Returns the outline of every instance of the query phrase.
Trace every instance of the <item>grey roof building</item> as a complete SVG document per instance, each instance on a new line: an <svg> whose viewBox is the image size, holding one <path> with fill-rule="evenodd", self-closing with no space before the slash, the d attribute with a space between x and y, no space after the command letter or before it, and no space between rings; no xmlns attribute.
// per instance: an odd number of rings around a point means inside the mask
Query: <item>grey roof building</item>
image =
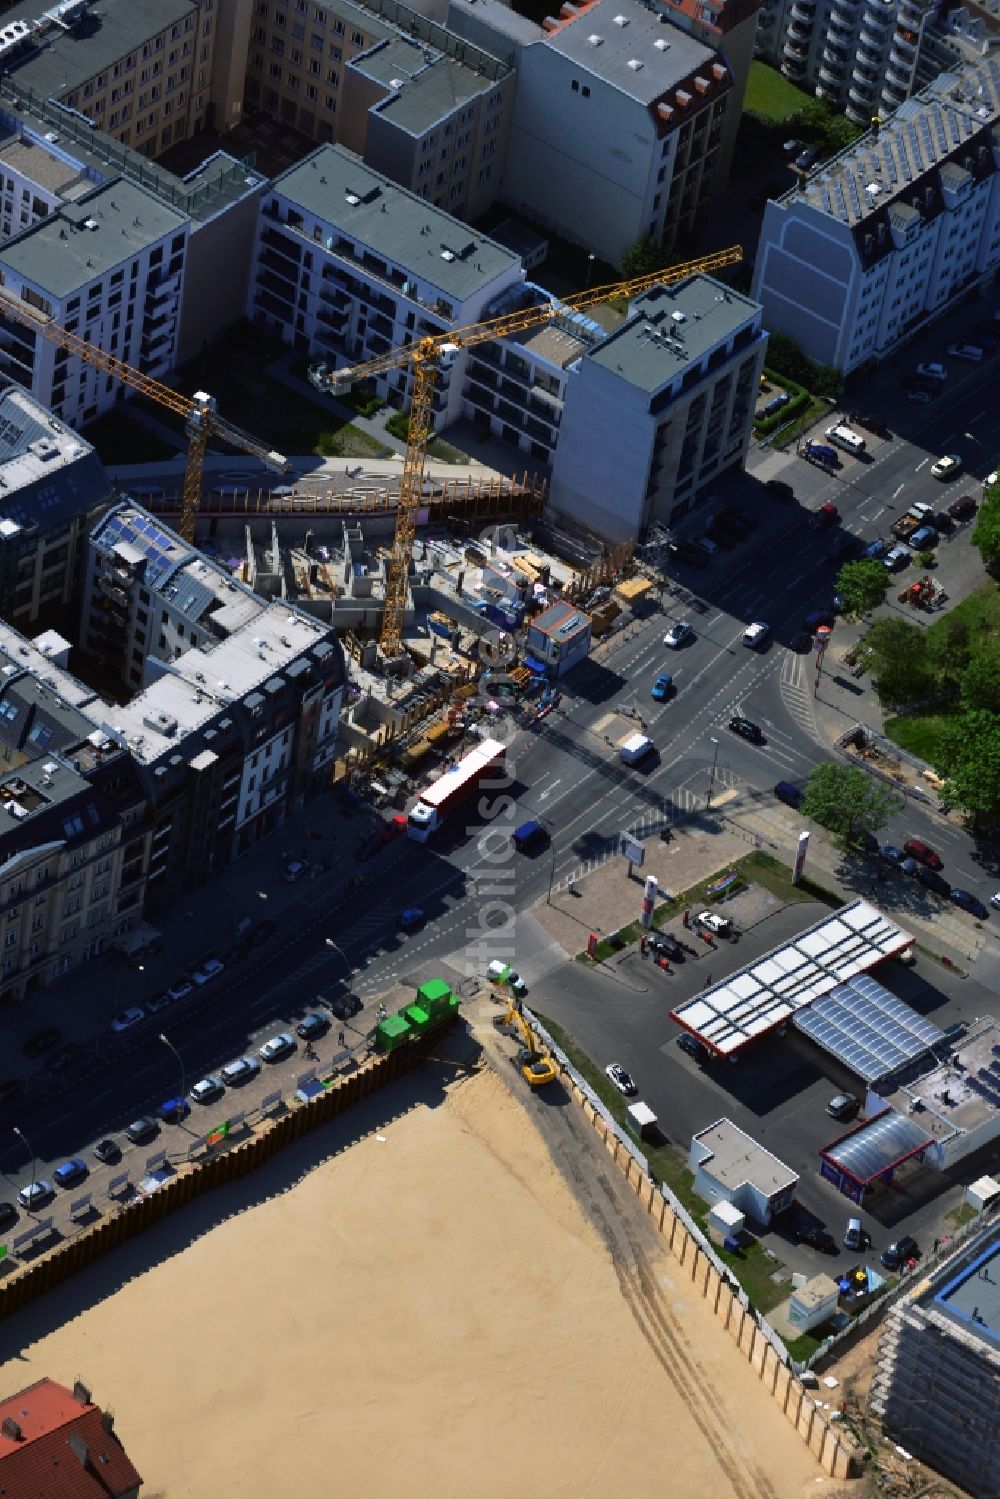
<svg viewBox="0 0 1000 1499"><path fill-rule="evenodd" d="M153 36L199 10L195 0L113 0L98 7L94 5L86 19L70 29L53 27L38 50L16 67L18 81L44 95L63 95L142 47ZM4 24L17 19L34 20L53 9L53 0L24 0L3 15Z"/></svg>
<svg viewBox="0 0 1000 1499"><path fill-rule="evenodd" d="M987 1496L1000 1493L1000 1231L994 1218L929 1274L920 1273L916 1284L892 1304L879 1342L876 1373L871 1388L870 1403L894 1439L972 1494Z"/></svg>
<svg viewBox="0 0 1000 1499"><path fill-rule="evenodd" d="M89 526L111 497L112 485L93 447L71 429L67 428L17 384L0 385L0 615L21 629L40 623L62 627L68 625L79 580L83 540Z"/></svg>

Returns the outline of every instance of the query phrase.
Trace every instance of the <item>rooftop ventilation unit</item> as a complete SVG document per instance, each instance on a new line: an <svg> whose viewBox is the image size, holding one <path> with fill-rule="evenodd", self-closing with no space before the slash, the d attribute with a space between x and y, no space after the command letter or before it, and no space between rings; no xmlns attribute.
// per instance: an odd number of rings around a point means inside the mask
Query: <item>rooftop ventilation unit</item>
<svg viewBox="0 0 1000 1499"><path fill-rule="evenodd" d="M624 28L629 24L628 18L622 14L617 14L613 19L616 26Z"/></svg>
<svg viewBox="0 0 1000 1499"><path fill-rule="evenodd" d="M357 206L361 200L359 195L351 191L347 191L345 195L347 203L353 206Z"/></svg>
<svg viewBox="0 0 1000 1499"><path fill-rule="evenodd" d="M642 61L638 59L630 59L627 64L628 68L633 71L636 72L642 69L643 65Z"/></svg>
<svg viewBox="0 0 1000 1499"><path fill-rule="evenodd" d="M588 36L588 43L595 47L600 46L604 40L599 34L593 33Z"/></svg>

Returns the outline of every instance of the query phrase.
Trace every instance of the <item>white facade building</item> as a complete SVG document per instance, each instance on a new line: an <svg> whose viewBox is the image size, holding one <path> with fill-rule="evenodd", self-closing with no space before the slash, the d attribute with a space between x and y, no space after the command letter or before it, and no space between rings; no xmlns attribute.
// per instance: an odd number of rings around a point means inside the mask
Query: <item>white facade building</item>
<svg viewBox="0 0 1000 1499"><path fill-rule="evenodd" d="M995 130L1000 116L1000 59L991 59L958 75L942 75L921 94L907 101L887 123L826 164L801 187L767 204L755 266L753 296L763 304L765 325L793 336L811 358L848 372L870 360L884 357L974 285L991 279L1000 267L1000 178Z"/></svg>
<svg viewBox="0 0 1000 1499"><path fill-rule="evenodd" d="M89 192L7 241L0 249L0 285L5 296L24 304L151 376L163 376L174 366L178 334L190 220L135 183L119 178ZM113 406L121 383L5 315L0 301L0 371L26 387L36 399L74 426L84 424Z"/></svg>
<svg viewBox="0 0 1000 1499"><path fill-rule="evenodd" d="M634 538L656 520L671 525L704 500L723 472L744 462L751 435L754 403L767 343L759 306L708 276L696 275L671 287L657 286L635 299L622 326L588 348L568 374L561 424L552 469L550 501L557 510L616 542Z"/></svg>
<svg viewBox="0 0 1000 1499"><path fill-rule="evenodd" d="M480 321L500 294L524 283L520 257L365 166L359 157L339 146L325 145L275 180L261 204L248 316L298 349L320 355L335 368L358 363L416 339ZM442 370L435 388L435 417L440 426L457 418L462 410L463 352L450 370ZM389 372L375 381L378 393L396 407L407 405L412 375L408 368Z"/></svg>
<svg viewBox="0 0 1000 1499"><path fill-rule="evenodd" d="M773 1216L788 1208L794 1199L799 1181L798 1175L755 1141L727 1118L723 1118L692 1136L688 1167L695 1174L694 1191L711 1206L720 1201L731 1203L759 1225L768 1225Z"/></svg>

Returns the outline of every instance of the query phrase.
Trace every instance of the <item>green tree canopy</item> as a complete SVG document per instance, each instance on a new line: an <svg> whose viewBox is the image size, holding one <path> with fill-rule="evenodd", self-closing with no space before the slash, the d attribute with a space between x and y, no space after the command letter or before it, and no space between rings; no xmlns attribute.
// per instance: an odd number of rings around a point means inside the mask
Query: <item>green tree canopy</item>
<svg viewBox="0 0 1000 1499"><path fill-rule="evenodd" d="M960 687L962 708L968 711L984 710L995 715L1000 714L1000 655L993 651L981 651L976 653L961 672Z"/></svg>
<svg viewBox="0 0 1000 1499"><path fill-rule="evenodd" d="M1000 569L1000 486L994 486L986 491L979 509L976 524L971 535L972 544L979 549L985 567L992 573Z"/></svg>
<svg viewBox="0 0 1000 1499"><path fill-rule="evenodd" d="M834 833L839 846L844 849L857 842L862 834L875 835L885 826L890 816L902 806L902 797L894 790L874 780L857 767L829 762L815 767L808 777L801 804L803 813Z"/></svg>
<svg viewBox="0 0 1000 1499"><path fill-rule="evenodd" d="M900 619L878 619L866 636L866 644L872 653L871 674L877 681L877 689L880 703L902 704L919 699L933 692L936 684L928 654L926 635L920 627Z"/></svg>
<svg viewBox="0 0 1000 1499"><path fill-rule="evenodd" d="M671 254L656 240L650 236L644 236L630 247L623 256L621 268L624 279L630 279L640 277L669 266L672 260Z"/></svg>
<svg viewBox="0 0 1000 1499"><path fill-rule="evenodd" d="M937 769L945 775L946 782L941 795L945 806L961 808L975 821L995 818L1000 812L1000 717L982 708L964 713L949 724L938 740Z"/></svg>
<svg viewBox="0 0 1000 1499"><path fill-rule="evenodd" d="M837 580L837 592L843 597L845 613L855 617L868 613L884 601L889 585L889 574L880 561L872 559L863 559L845 563L840 570Z"/></svg>

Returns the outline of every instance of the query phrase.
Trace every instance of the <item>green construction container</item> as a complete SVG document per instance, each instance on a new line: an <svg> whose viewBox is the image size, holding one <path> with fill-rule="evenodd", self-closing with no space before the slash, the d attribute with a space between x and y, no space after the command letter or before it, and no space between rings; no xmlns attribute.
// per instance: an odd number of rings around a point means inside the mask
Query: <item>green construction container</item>
<svg viewBox="0 0 1000 1499"><path fill-rule="evenodd" d="M420 1006L415 1003L406 1008L403 1014L415 1033L419 1034L427 1030L432 1022L432 1017Z"/></svg>
<svg viewBox="0 0 1000 1499"><path fill-rule="evenodd" d="M376 1029L376 1044L383 1051L392 1051L405 1042L411 1033L412 1028L408 1020L401 1015L394 1015L380 1022Z"/></svg>
<svg viewBox="0 0 1000 1499"><path fill-rule="evenodd" d="M447 1011L452 992L449 985L438 977L427 982L417 989L416 1003L430 1016L436 1016Z"/></svg>

